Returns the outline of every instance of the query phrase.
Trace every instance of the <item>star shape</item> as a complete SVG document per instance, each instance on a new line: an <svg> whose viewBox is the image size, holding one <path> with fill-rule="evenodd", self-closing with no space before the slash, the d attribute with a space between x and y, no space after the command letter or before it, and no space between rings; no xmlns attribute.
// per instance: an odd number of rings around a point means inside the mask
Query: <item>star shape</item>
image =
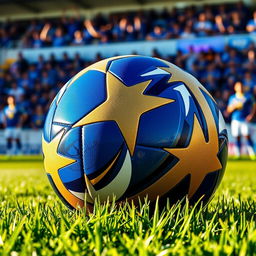
<svg viewBox="0 0 256 256"><path fill-rule="evenodd" d="M202 90L212 97L196 78L171 63L164 61L169 67L158 67L170 73L171 76L168 82L183 82L185 86L189 88L195 98L198 102L200 106L206 121L209 140L206 143L203 131L195 114L194 117L193 131L190 143L187 148L165 148L165 150L174 155L179 159L179 162L168 172L164 175L156 182L145 189L140 193L129 198L136 201L138 197L143 198L147 195L150 200L155 200L157 196L161 196L165 194L179 182L188 174L191 174L190 186L188 196L191 197L200 185L206 174L210 173L210 172L219 170L222 166L217 156L219 150L218 137L218 132L212 112L206 99L202 92Z"/></svg>
<svg viewBox="0 0 256 256"><path fill-rule="evenodd" d="M169 99L153 96L143 94L148 85L150 84L151 80L145 81L128 87L110 72L106 72L106 77L107 97L106 101L105 101L76 123L75 123L73 127L76 127L97 122L108 121L115 121L117 124L126 142L128 148L132 156L133 155L135 147L140 118L142 114L146 112L159 107L175 101L173 99Z"/></svg>
<svg viewBox="0 0 256 256"><path fill-rule="evenodd" d="M191 175L190 181L190 185L188 193L188 197L191 198L201 184L206 175L211 172L216 171L222 168L222 166L217 156L218 150L218 141L216 138L212 138L206 143L203 132L196 115L194 115L194 121L193 130L190 142L188 146L184 148L164 148L164 150L177 157L179 161L164 175L158 180L140 193L130 198L132 200L137 200L138 196L141 198L148 196L149 200L155 200L157 196L161 196L165 194L182 180L183 178L189 174Z"/></svg>
<svg viewBox="0 0 256 256"><path fill-rule="evenodd" d="M64 131L57 133L57 135L50 142L46 142L44 138L42 140L42 146L44 157L44 167L47 173L50 174L53 181L60 194L64 197L67 202L75 208L79 207L77 206L83 207L84 205L84 201L74 196L64 185L59 175L59 169L60 169L73 163L77 161L61 155L59 154L58 153L58 146L64 132Z"/></svg>
<svg viewBox="0 0 256 256"><path fill-rule="evenodd" d="M196 116L194 114L194 125L192 137L190 143L188 147L183 149L182 148L176 149L165 149L165 150L179 158L179 161L175 167L182 170L179 174L178 176L183 175L182 171L190 170L191 176L190 186L188 194L190 198L196 191L203 180L206 174L212 171L216 171L222 167L217 155L219 149L218 142L218 134L217 129L212 112L206 99L202 92L203 91L212 98L215 103L215 101L211 95L202 85L195 77L186 72L182 70L178 67L170 63L166 62L169 67L160 68L172 74L168 82L174 82L181 81L188 87L195 97L199 104L206 120L208 130L209 140L208 142L205 142L204 134Z"/></svg>
<svg viewBox="0 0 256 256"><path fill-rule="evenodd" d="M203 91L209 95L212 99L215 103L215 101L210 94L196 78L178 67L168 62L164 61L165 62L170 66L168 67L161 67L161 69L163 69L171 74L171 76L168 82L183 82L184 84L192 93L199 105L206 121L208 132L209 140L216 141L218 141L218 133L213 114L207 101L205 97L202 92Z"/></svg>
<svg viewBox="0 0 256 256"><path fill-rule="evenodd" d="M187 72L183 70L177 66L173 64L163 60L162 61L166 63L169 67L158 67L161 69L167 72L171 75L168 81L168 83L175 82L182 82L197 96L201 93L200 90L203 90L207 95L211 97L212 100L216 103L216 102L212 96L198 80L193 76Z"/></svg>
<svg viewBox="0 0 256 256"><path fill-rule="evenodd" d="M211 138L207 143L205 140L204 134L197 118L194 114L194 120L193 131L189 145L185 148L165 148L165 150L178 158L179 162L172 168L171 172L174 175L177 182L181 180L189 173L191 174L189 191L188 195L190 199L203 181L206 175L211 172L216 171L222 168L222 166L217 156L219 148L217 139Z"/></svg>

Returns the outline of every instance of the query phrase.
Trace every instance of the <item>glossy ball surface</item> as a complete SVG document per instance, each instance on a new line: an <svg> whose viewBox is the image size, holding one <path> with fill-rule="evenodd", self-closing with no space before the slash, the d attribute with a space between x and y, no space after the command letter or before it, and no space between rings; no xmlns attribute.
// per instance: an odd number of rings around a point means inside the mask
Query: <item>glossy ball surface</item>
<svg viewBox="0 0 256 256"><path fill-rule="evenodd" d="M143 198L147 196L150 201L155 201L158 196L163 204L168 198L172 204L186 196L194 203L203 196L204 203L210 200L221 180L225 169L227 158L227 133L222 115L216 103L207 90L191 75L169 62L156 58L140 56L120 56L103 60L88 67L77 74L62 88L53 101L49 110L46 120L43 135L43 148L45 169L52 185L58 195L68 207L75 208L93 205L94 199L98 197L102 201L115 197L116 201L129 200L138 201L138 197Z"/></svg>

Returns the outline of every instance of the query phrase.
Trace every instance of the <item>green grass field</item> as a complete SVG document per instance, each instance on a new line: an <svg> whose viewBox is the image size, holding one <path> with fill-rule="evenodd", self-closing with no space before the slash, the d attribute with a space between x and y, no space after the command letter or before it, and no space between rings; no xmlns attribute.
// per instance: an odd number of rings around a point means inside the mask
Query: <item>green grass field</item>
<svg viewBox="0 0 256 256"><path fill-rule="evenodd" d="M223 181L214 198L207 208L192 208L179 204L169 207L160 213L156 206L154 214L149 214L148 203L136 208L127 204L119 208L110 202L103 205L95 205L94 214L86 215L84 210L73 212L65 208L54 193L48 182L42 166L42 161L36 159L18 159L14 160L0 159L0 255L48 255L144 255L241 255L256 255L256 162L245 161L229 161Z"/></svg>

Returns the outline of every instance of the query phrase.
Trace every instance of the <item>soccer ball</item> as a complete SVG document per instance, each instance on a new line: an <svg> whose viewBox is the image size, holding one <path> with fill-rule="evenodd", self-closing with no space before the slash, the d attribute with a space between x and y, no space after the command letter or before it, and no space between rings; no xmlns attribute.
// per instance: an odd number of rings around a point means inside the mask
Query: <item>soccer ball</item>
<svg viewBox="0 0 256 256"><path fill-rule="evenodd" d="M147 198L153 203L159 196L159 202L164 203L168 199L170 203L174 203L186 196L192 204L201 198L205 204L212 197L224 174L227 158L227 133L222 115L216 103L207 90L191 75L169 62L154 57L135 56L122 56L106 59L96 63L86 68L73 77L59 92L52 103L47 116L43 133L43 140L44 166L51 184L64 203L71 208L92 206L96 197L102 202L115 199L117 203L125 200L137 202L141 199Z"/></svg>

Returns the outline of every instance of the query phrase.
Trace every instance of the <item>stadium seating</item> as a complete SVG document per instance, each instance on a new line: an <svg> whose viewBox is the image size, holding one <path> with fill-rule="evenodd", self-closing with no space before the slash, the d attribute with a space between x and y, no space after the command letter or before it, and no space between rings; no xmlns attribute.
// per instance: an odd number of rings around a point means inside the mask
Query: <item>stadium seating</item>
<svg viewBox="0 0 256 256"><path fill-rule="evenodd" d="M30 48L37 48L53 46L58 47L68 45L80 45L97 43L104 44L109 42L147 40L158 40L172 38L189 38L213 35L233 34L249 32L254 33L256 29L256 12L254 15L241 1L235 5L233 4L213 5L197 7L190 6L183 9L178 9L174 8L170 10L165 9L161 11L157 10L143 11L120 13L112 13L108 16L100 14L96 15L90 20L77 14L75 17L64 17L59 18L10 21L0 23L0 47L11 48L15 47Z"/></svg>
<svg viewBox="0 0 256 256"><path fill-rule="evenodd" d="M66 45L79 46L85 44L98 44L105 45L110 42L128 42L142 40L159 40L171 38L182 38L188 43L198 37L210 41L213 35L222 35L214 41L223 39L228 34L250 33L254 37L256 13L252 13L244 4L233 5L207 6L203 8L188 7L181 9L164 10L160 12L152 11L122 13L116 14L112 13L108 17L101 15L97 15L90 20L79 17L72 18L38 19L39 20L3 22L0 26L0 48L25 47L39 48L47 46L53 46L59 48L50 48L52 52ZM5 61L0 70L0 129L2 125L1 112L5 105L6 96L11 94L15 96L18 103L26 115L24 127L29 128L41 128L48 108L51 101L59 89L77 72L94 62L99 60L103 57L98 53L94 58L85 58L77 53L72 58L66 46L67 51L60 58L52 54L48 57L40 55L36 61L27 60L21 52L16 60L10 59ZM198 78L214 96L227 121L229 117L225 111L228 98L232 92L233 84L237 79L242 79L248 90L256 95L256 76L255 72L256 62L254 43L247 43L243 47L227 46L223 49L217 50L210 47L206 49L196 49L196 47L189 47L189 52L177 50L176 54L169 56L155 49L151 52L152 56L165 58L188 71Z"/></svg>

